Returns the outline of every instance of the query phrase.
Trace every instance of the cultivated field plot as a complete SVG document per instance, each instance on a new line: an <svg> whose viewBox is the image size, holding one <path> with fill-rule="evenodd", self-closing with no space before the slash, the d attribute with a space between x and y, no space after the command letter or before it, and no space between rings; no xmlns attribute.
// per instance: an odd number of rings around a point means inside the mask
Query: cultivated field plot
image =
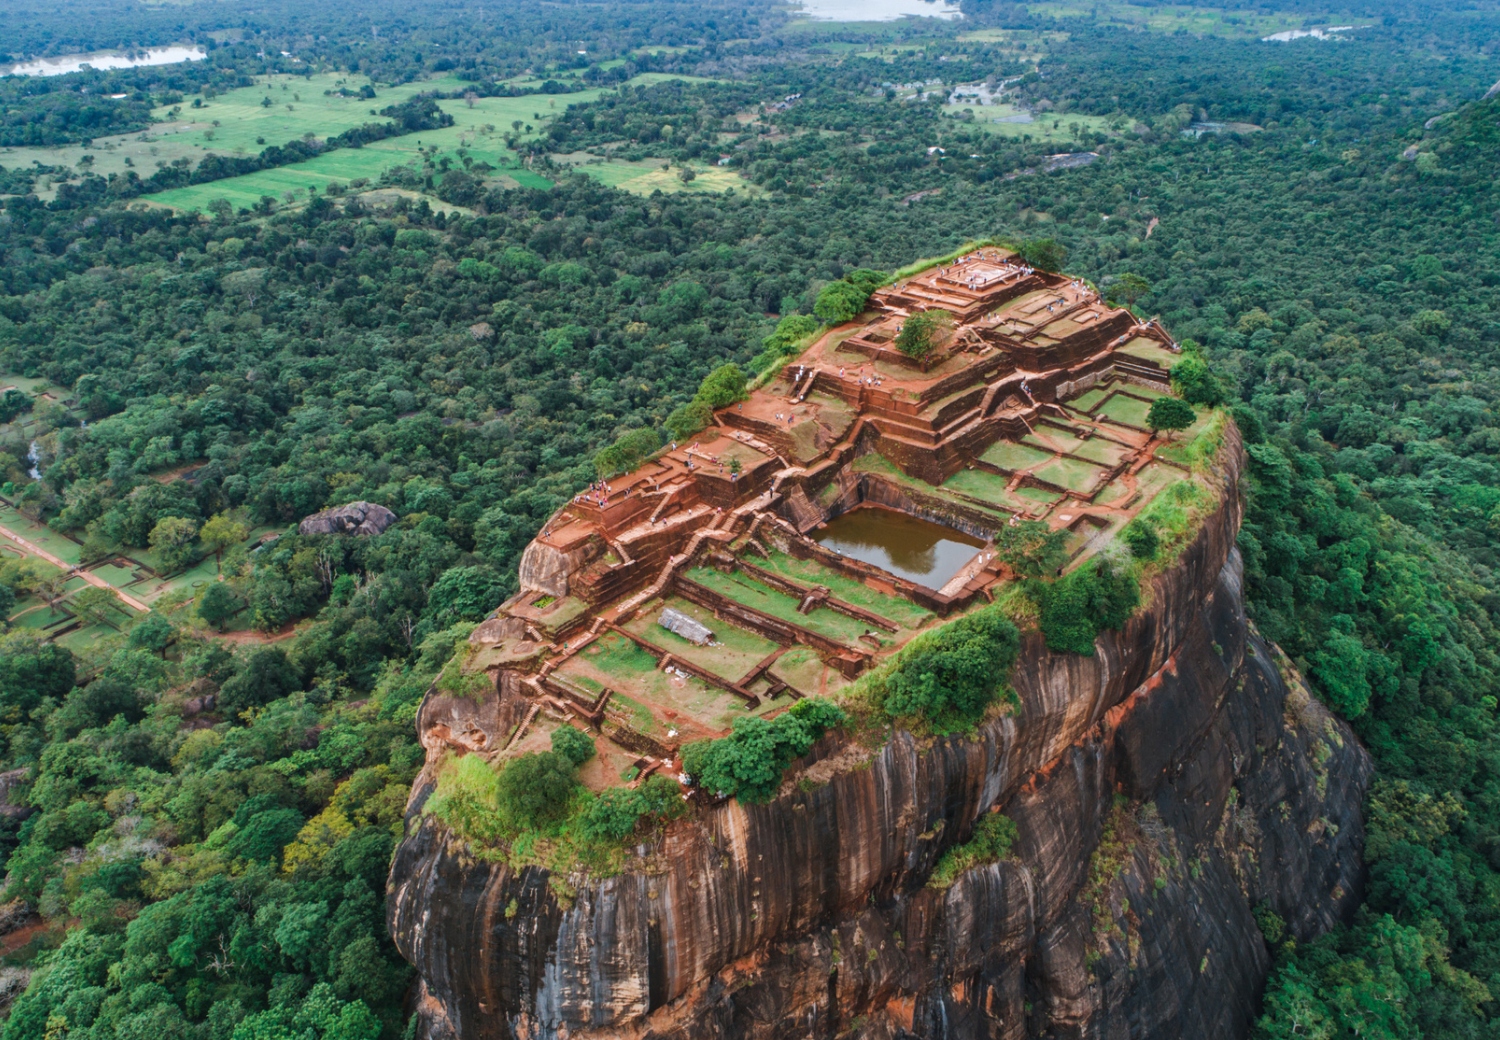
<svg viewBox="0 0 1500 1040"><path fill-rule="evenodd" d="M1006 513L1035 518L1044 515L1052 505L1063 497L1057 492L1041 488L1023 487L1008 489L1009 478L980 470L964 470L956 474L942 485L943 489L955 492L981 502L987 503Z"/></svg>
<svg viewBox="0 0 1500 1040"><path fill-rule="evenodd" d="M668 731L675 728L682 739L690 739L728 729L735 718L745 715L750 707L744 700L696 677L658 669L657 659L624 636L609 632L564 663L556 672L564 681L596 693L607 687L615 692L610 701L611 709L627 713L626 724L641 732L670 739ZM755 710L770 710L764 703ZM624 697L620 691L629 691L632 696Z"/></svg>
<svg viewBox="0 0 1500 1040"><path fill-rule="evenodd" d="M1083 442L1083 437L1047 422L1038 422L1033 433L1022 438L1022 443L1053 452L1073 453Z"/></svg>
<svg viewBox="0 0 1500 1040"><path fill-rule="evenodd" d="M41 164L78 168L85 155L94 156L89 168L101 175L133 173L148 178L158 167L186 157L195 164L210 153L228 156L255 155L269 145L282 145L310 134L321 140L366 123L385 123L390 119L370 113L410 99L423 91L463 89L463 82L449 78L378 88L375 100L323 94L343 88L355 92L370 82L363 76L326 74L307 77L281 75L259 78L254 86L234 90L203 101L203 108L191 108L193 97L186 98L174 116L172 108L157 108L152 115L159 123L138 133L97 138L91 144L46 148L0 148L0 165L11 167ZM267 97L273 104L261 105Z"/></svg>
<svg viewBox="0 0 1500 1040"><path fill-rule="evenodd" d="M1112 392L1113 387L1108 384L1103 385L1097 385L1075 398L1064 403L1069 407L1077 411L1090 412Z"/></svg>
<svg viewBox="0 0 1500 1040"><path fill-rule="evenodd" d="M1144 499L1149 499L1169 485L1183 479L1183 474L1173 467L1164 464L1153 462L1144 467L1137 476L1137 489Z"/></svg>
<svg viewBox="0 0 1500 1040"><path fill-rule="evenodd" d="M815 651L806 647L794 647L781 656L769 670L771 675L804 695L829 696L837 693L850 683L839 671L826 665Z"/></svg>
<svg viewBox="0 0 1500 1040"><path fill-rule="evenodd" d="M31 520L9 505L0 504L0 525L38 547L70 565L76 565L81 561L82 546L44 525Z"/></svg>
<svg viewBox="0 0 1500 1040"><path fill-rule="evenodd" d="M510 98L440 99L439 107L454 118L454 126L389 138L355 149L339 149L306 162L151 195L148 200L181 210L204 209L213 198L224 197L238 208L253 206L263 195L279 200L287 190L305 197L309 188L324 192L329 183L344 183L363 178L374 184L387 168L420 161L419 149L425 149L437 162L447 155L456 170L462 167L460 149L475 162L485 162L496 169L495 180L507 179L523 187L548 188L553 182L523 167L517 155L506 147L503 138L517 122L534 130L520 133L522 141L535 138L553 118L572 105L593 101L607 92L600 87L564 95L532 95ZM462 82L438 80L415 85L412 95L424 90L463 90ZM682 183L673 171L660 186L665 190L723 190L713 186L697 189ZM633 84L683 78L660 74L644 74L629 81ZM713 185L715 176L731 175L739 185L744 183L728 171L703 169L702 173Z"/></svg>

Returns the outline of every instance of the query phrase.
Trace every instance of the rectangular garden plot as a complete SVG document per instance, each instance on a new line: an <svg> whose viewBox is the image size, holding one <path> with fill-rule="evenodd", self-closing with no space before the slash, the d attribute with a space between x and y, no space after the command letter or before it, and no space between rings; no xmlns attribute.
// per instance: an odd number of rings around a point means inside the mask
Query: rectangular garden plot
<svg viewBox="0 0 1500 1040"><path fill-rule="evenodd" d="M814 560L801 560L781 552L773 552L768 560L751 559L754 564L806 587L820 585L828 588L834 597L852 605L872 612L909 631L916 631L934 617L933 613L902 597L885 594L854 578Z"/></svg>
<svg viewBox="0 0 1500 1040"><path fill-rule="evenodd" d="M1146 417L1151 404L1140 398L1117 392L1107 399L1097 410L1097 415L1140 429L1147 429Z"/></svg>
<svg viewBox="0 0 1500 1040"><path fill-rule="evenodd" d="M661 739L678 740L667 736L667 729L678 729L680 739L697 739L727 729L735 718L746 714L746 701L695 676L660 670L656 657L618 633L608 633L571 658L556 671L562 682L592 692L609 687L613 692L607 711L617 718L623 710L626 717L619 719L633 729Z"/></svg>
<svg viewBox="0 0 1500 1040"><path fill-rule="evenodd" d="M1112 392L1112 387L1108 385L1093 387L1081 395L1069 401L1063 402L1069 407L1079 411L1090 412Z"/></svg>
<svg viewBox="0 0 1500 1040"><path fill-rule="evenodd" d="M1042 481L1082 494L1092 494L1099 484L1106 471L1097 466L1074 459L1058 458L1033 471L1033 476Z"/></svg>
<svg viewBox="0 0 1500 1040"><path fill-rule="evenodd" d="M629 622L622 627L655 645L730 682L736 682L777 649L778 644L757 634L737 627L715 617L711 611L678 597L670 597L665 602L657 601L647 605ZM716 645L700 646L661 626L658 620L664 608L669 608L690 617L712 631Z"/></svg>
<svg viewBox="0 0 1500 1040"><path fill-rule="evenodd" d="M742 573L726 574L708 568L698 567L688 572L686 577L700 585L736 602L850 647L860 647L859 637L871 628L866 623L820 606L806 614L798 613L799 600L776 591Z"/></svg>
<svg viewBox="0 0 1500 1040"><path fill-rule="evenodd" d="M1040 448L1045 451L1071 453L1083 442L1082 438L1049 423L1038 423L1034 432L1023 438L1021 443Z"/></svg>
<svg viewBox="0 0 1500 1040"><path fill-rule="evenodd" d="M1008 472L1015 472L1028 469L1047 460L1053 453L1029 445L1006 441L1001 441L991 446L980 456L982 460Z"/></svg>
<svg viewBox="0 0 1500 1040"><path fill-rule="evenodd" d="M1107 467L1114 467L1123 461L1132 453L1132 449L1103 437L1096 436L1084 441L1071 453L1076 456Z"/></svg>

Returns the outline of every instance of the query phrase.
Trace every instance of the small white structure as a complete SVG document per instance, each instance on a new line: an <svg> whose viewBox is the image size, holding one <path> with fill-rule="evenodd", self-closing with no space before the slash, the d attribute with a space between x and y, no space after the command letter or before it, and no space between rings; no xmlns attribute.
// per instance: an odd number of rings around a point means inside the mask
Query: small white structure
<svg viewBox="0 0 1500 1040"><path fill-rule="evenodd" d="M664 608L658 620L660 626L689 641L701 646L707 645L713 641L713 632L701 623L685 614L671 608Z"/></svg>

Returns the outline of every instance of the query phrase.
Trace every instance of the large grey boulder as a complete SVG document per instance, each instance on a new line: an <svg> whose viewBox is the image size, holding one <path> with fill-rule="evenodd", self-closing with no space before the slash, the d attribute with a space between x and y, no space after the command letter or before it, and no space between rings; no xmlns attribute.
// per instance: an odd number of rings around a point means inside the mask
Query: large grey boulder
<svg viewBox="0 0 1500 1040"><path fill-rule="evenodd" d="M298 530L301 535L322 534L351 534L363 536L378 535L396 521L397 517L392 511L378 504L362 501L357 501L308 516L300 522Z"/></svg>

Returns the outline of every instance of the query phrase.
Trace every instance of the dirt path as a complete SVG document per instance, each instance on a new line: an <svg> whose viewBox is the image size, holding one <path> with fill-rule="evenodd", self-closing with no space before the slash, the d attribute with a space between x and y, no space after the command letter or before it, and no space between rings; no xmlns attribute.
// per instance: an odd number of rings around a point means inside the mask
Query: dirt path
<svg viewBox="0 0 1500 1040"><path fill-rule="evenodd" d="M29 553L35 555L57 567L69 576L77 575L91 585L111 592L127 605L140 612L149 612L149 605L117 588L98 576L66 562L4 526L0 526L0 535L10 540Z"/></svg>
<svg viewBox="0 0 1500 1040"><path fill-rule="evenodd" d="M249 630L218 633L214 633L214 637L220 641L236 644L269 644L279 642L291 638L297 634L295 624L290 624L273 633L267 633L254 630Z"/></svg>

